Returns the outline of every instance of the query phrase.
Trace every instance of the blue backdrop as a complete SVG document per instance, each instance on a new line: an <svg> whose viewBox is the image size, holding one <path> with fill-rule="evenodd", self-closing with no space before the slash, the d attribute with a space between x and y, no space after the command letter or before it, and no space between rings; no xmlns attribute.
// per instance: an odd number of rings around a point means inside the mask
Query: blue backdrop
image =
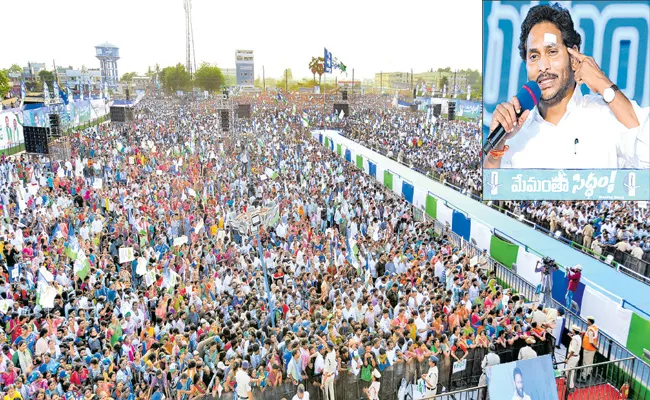
<svg viewBox="0 0 650 400"><path fill-rule="evenodd" d="M471 220L462 213L455 210L453 210L452 219L452 231L462 237L467 241L470 241L471 224Z"/></svg>
<svg viewBox="0 0 650 400"><path fill-rule="evenodd" d="M369 171L370 175L375 178L376 178L376 164L370 161L368 161Z"/></svg>
<svg viewBox="0 0 650 400"><path fill-rule="evenodd" d="M414 186L411 184L404 181L402 183L402 193L404 197L409 203L413 203L414 191Z"/></svg>
<svg viewBox="0 0 650 400"><path fill-rule="evenodd" d="M628 97L644 107L650 105L650 48L648 42L650 3L646 1L566 1L562 3L571 13L576 29L582 36L581 52L594 58L604 72ZM484 135L496 105L511 98L527 80L526 71L518 49L521 24L531 6L538 2L528 1L510 1L492 2L484 1L483 6L484 21L483 26L483 65ZM587 85L582 85L583 94L588 94ZM541 4L554 3L554 1L541 0Z"/></svg>
<svg viewBox="0 0 650 400"><path fill-rule="evenodd" d="M351 155L351 151L348 149L346 149L345 152L345 159L349 162L353 161L352 160Z"/></svg>
<svg viewBox="0 0 650 400"><path fill-rule="evenodd" d="M568 287L569 280L566 276L564 271L558 271L553 272L553 277L552 298L561 303L561 304L565 304L566 302L565 298ZM585 286L581 281L573 297L573 301L575 301L581 309L582 304L582 300L585 288Z"/></svg>

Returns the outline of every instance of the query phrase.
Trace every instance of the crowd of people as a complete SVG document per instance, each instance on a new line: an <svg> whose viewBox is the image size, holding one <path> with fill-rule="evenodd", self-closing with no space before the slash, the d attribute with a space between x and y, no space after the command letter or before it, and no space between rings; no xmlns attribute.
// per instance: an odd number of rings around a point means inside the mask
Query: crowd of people
<svg viewBox="0 0 650 400"><path fill-rule="evenodd" d="M360 97L353 102L353 110L343 132L351 139L359 142L440 181L444 181L478 198L482 190L481 182L482 170L480 162L480 120L471 121L448 121L434 118L431 112L414 112L407 108L389 107L369 95L369 99Z"/></svg>
<svg viewBox="0 0 650 400"><path fill-rule="evenodd" d="M585 251L591 251L597 255L609 254L613 255L626 254L638 260L650 261L650 209L640 207L638 202L612 201L573 201L557 202L536 201L532 202L507 202L504 206L515 215L521 215L528 220L541 226L559 236L584 246Z"/></svg>
<svg viewBox="0 0 650 400"><path fill-rule="evenodd" d="M263 398L274 386L291 386L290 398L303 399L320 390L323 398L333 400L335 386L343 373L357 378L366 398L379 399L383 374L400 364L409 383L422 378L429 394L450 388L449 374L439 375L438 368L446 368L478 348L489 354L502 349L516 349L520 357L532 357L530 346L560 336L562 311L524 303L525 299L499 286L483 257L476 259L455 246L429 221L416 220L408 204L313 139L303 121L305 114L314 126L333 119L307 95L287 94L279 101L275 96L259 95L238 99L252 104L252 118L238 121L234 132L220 133L216 101L184 102L145 99L138 107L135 121L119 124L106 123L72 135L70 157L62 160L23 155L3 159L0 168L2 275L0 279L0 391L4 399L42 400L75 399L203 399L234 395L239 399ZM257 226L252 213L262 216L263 223ZM253 226L260 231L257 236L247 229Z"/></svg>

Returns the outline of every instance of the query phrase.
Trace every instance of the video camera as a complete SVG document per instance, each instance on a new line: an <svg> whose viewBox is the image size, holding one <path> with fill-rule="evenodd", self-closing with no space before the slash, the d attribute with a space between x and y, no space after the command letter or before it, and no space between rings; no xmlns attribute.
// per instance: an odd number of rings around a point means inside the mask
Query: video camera
<svg viewBox="0 0 650 400"><path fill-rule="evenodd" d="M556 263L555 260L547 256L542 259L542 270L541 272L545 275L549 275L554 271L558 270L559 268Z"/></svg>

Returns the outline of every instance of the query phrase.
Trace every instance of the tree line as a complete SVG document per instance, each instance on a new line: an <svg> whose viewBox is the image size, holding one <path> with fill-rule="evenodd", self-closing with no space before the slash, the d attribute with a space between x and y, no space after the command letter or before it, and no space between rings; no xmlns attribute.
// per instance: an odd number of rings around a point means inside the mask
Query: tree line
<svg viewBox="0 0 650 400"><path fill-rule="evenodd" d="M225 83L225 78L220 68L215 65L203 62L192 76L181 63L160 69L157 64L153 69L150 67L146 75L153 79L157 78L163 90L168 93L174 93L180 90L187 92L191 91L196 87L203 91L214 92L219 92Z"/></svg>

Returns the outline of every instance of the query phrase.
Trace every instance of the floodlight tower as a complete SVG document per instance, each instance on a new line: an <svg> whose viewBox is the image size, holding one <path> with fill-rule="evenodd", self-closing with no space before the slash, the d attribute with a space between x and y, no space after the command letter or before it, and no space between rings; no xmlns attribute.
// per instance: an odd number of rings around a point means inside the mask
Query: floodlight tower
<svg viewBox="0 0 650 400"><path fill-rule="evenodd" d="M186 37L186 68L192 78L196 69L195 54L193 35L192 19L191 12L191 0L183 0L185 13Z"/></svg>

